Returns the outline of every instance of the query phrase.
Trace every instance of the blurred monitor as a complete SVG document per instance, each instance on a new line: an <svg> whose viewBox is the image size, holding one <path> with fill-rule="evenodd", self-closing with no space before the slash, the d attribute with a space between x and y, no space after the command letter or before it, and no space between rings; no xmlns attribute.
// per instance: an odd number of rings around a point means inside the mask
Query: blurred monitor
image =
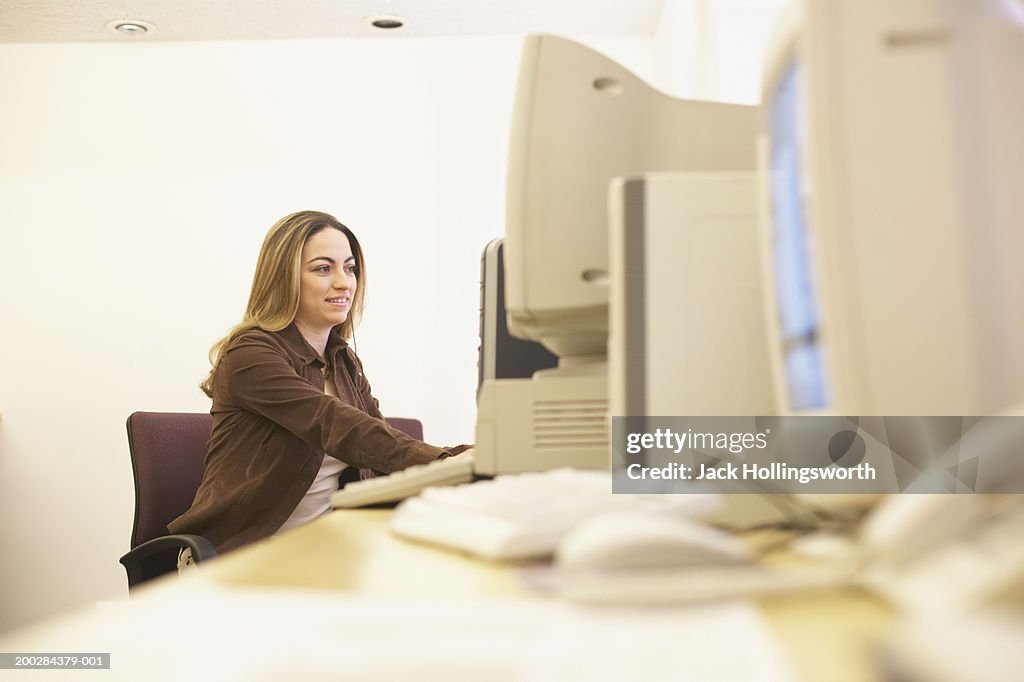
<svg viewBox="0 0 1024 682"><path fill-rule="evenodd" d="M561 37L538 35L525 38L512 123L508 173L505 244L505 292L509 331L515 336L539 342L558 357L558 367L536 373L532 378L484 381L479 395L475 466L480 474L547 469L562 466L609 468L607 352L608 328L608 191L614 177L654 171L752 171L756 166L755 139L757 120L755 107L683 100L662 93L601 53Z"/></svg>
<svg viewBox="0 0 1024 682"><path fill-rule="evenodd" d="M1024 55L1021 5L1000 0L924 0L907 4L876 0L792 0L767 51L762 89L761 184L762 261L764 265L769 355L780 414L848 415L857 432L849 446L865 445L862 457L879 467L880 476L903 489L928 467L932 455L961 435L930 433L931 445L913 432L915 421L888 420L884 416L985 415L1007 411L1024 400L1024 286L1018 255L1024 252L1024 124L1024 89L1019 74ZM837 496L803 496L804 503L838 506ZM834 429L820 422L823 450Z"/></svg>
<svg viewBox="0 0 1024 682"><path fill-rule="evenodd" d="M790 7L768 51L763 82L763 234L770 347L778 401L784 413L825 413L863 415L985 415L999 411L1024 399L1024 270L1019 266L1024 244L1024 87L1019 70L1024 61L1020 4L996 1L795 0Z"/></svg>

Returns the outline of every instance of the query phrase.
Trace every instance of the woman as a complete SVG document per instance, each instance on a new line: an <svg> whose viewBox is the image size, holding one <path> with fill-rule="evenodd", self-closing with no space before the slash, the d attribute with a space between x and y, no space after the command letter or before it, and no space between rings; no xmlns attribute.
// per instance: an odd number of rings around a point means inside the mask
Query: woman
<svg viewBox="0 0 1024 682"><path fill-rule="evenodd" d="M171 532L205 535L221 553L304 523L328 511L330 494L339 489L339 482L379 472L387 473L455 454L466 446L447 450L422 443L386 425L358 359L347 343L363 306L366 283L365 263L360 245L350 230L325 212L303 211L284 217L269 230L261 249L244 319L210 350L212 370L201 386L212 399L213 428L202 480L191 508L168 525ZM185 549L178 564L190 562Z"/></svg>

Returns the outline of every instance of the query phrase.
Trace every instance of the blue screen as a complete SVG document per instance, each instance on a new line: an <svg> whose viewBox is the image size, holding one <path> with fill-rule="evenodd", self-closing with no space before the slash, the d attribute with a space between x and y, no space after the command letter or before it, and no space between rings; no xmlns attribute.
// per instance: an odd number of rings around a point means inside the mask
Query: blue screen
<svg viewBox="0 0 1024 682"><path fill-rule="evenodd" d="M813 265L810 258L809 241L803 197L803 177L801 165L801 152L805 130L801 102L802 73L799 65L795 63L786 70L771 103L771 185L773 220L773 252L776 302L781 338L784 377L791 409L798 410L825 407L830 401L825 374L824 352L820 344L818 306L814 285Z"/></svg>

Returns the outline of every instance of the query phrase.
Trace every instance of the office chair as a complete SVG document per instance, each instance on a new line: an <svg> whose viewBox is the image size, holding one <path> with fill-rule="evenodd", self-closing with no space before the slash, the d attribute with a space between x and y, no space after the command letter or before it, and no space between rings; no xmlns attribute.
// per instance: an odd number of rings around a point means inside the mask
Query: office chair
<svg viewBox="0 0 1024 682"><path fill-rule="evenodd" d="M191 505L202 478L205 457L212 428L212 416L207 413L179 413L135 412L127 419L127 432L136 493L135 515L131 540L131 550L119 559L126 571L130 590L140 583L176 570L178 551L184 547L190 548L196 564L216 557L216 550L207 538L197 535L167 533L167 524L187 510ZM420 420L405 418L385 418L389 425L419 440L424 436Z"/></svg>
<svg viewBox="0 0 1024 682"><path fill-rule="evenodd" d="M405 433L416 440L423 441L423 427L421 422L417 419L408 418L386 417L385 419L390 426Z"/></svg>
<svg viewBox="0 0 1024 682"><path fill-rule="evenodd" d="M135 484L136 504L130 551L119 559L125 568L130 589L136 585L176 569L178 552L182 547L189 547L196 563L215 557L217 553L210 541L199 535L168 534L167 524L190 507L202 477L206 452L212 429L212 416L207 413L178 413L134 412L127 420L128 440Z"/></svg>

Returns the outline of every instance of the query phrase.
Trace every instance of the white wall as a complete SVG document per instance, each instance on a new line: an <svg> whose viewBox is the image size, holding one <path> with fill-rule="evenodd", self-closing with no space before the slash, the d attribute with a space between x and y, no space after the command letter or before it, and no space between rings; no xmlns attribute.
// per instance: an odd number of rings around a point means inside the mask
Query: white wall
<svg viewBox="0 0 1024 682"><path fill-rule="evenodd" d="M660 88L677 97L756 105L760 101L761 67L768 40L778 19L789 0L666 0L660 22L654 37L652 70L655 81Z"/></svg>
<svg viewBox="0 0 1024 682"><path fill-rule="evenodd" d="M368 256L368 312L357 334L358 349L385 413L423 418L427 439L441 444L470 441L474 437L479 253L485 242L503 231L506 144L520 43L517 38L439 40L3 45L0 56L0 310L3 316L0 361L0 631L64 609L126 594L125 579L116 558L127 549L133 509L133 489L123 421L132 410L206 411L209 403L196 386L207 370L206 350L241 317L261 237L278 217L307 207L332 212L356 231ZM587 39L648 78L652 62L651 42L643 39Z"/></svg>

